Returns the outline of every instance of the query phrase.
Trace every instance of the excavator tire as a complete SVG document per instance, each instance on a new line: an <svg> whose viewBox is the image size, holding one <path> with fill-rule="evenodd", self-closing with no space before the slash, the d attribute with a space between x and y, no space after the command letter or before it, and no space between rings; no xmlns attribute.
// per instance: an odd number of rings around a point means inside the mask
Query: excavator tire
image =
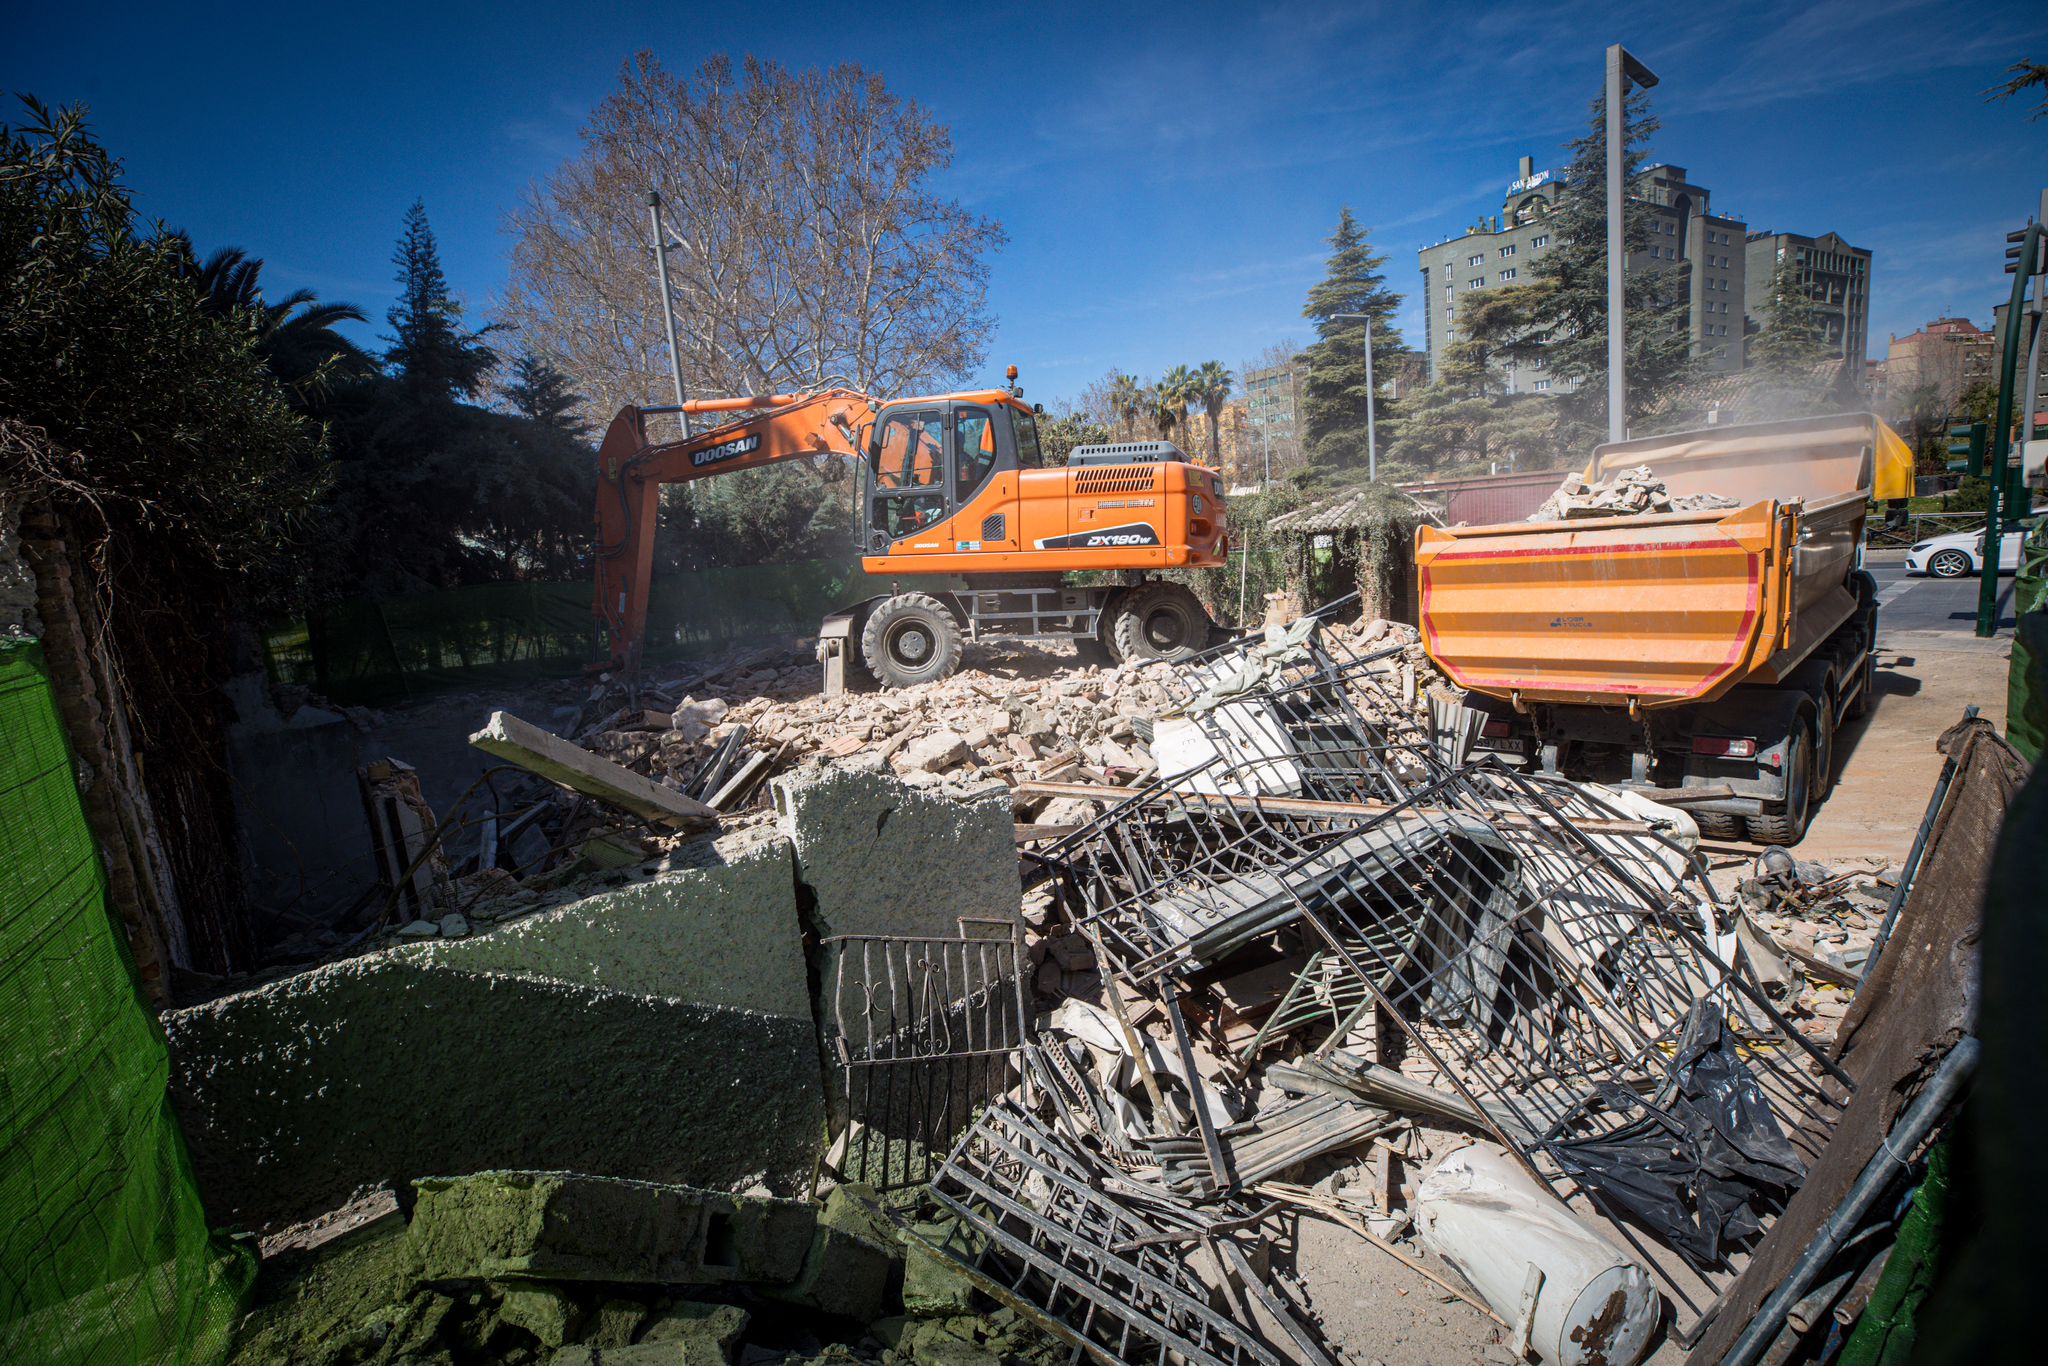
<svg viewBox="0 0 2048 1366"><path fill-rule="evenodd" d="M923 593L902 593L877 604L869 614L861 638L863 659L868 669L884 687L907 687L947 677L958 669L964 648L960 625L950 610L938 600Z"/></svg>
<svg viewBox="0 0 2048 1366"><path fill-rule="evenodd" d="M1196 596L1183 585L1154 580L1118 596L1111 636L1113 653L1121 660L1178 662L1192 657L1207 647L1212 624Z"/></svg>

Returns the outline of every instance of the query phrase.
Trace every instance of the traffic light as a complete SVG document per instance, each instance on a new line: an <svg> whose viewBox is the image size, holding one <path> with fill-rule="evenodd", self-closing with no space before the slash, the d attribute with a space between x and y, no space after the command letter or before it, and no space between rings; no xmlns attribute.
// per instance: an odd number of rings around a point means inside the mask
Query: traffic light
<svg viewBox="0 0 2048 1366"><path fill-rule="evenodd" d="M1953 473L1965 473L1974 478L1986 478L1986 454L1988 439L1988 424L1980 421L1952 427L1949 433L1952 442L1948 447L1948 455L1967 457L1962 460L1950 460L1946 468Z"/></svg>
<svg viewBox="0 0 2048 1366"><path fill-rule="evenodd" d="M2004 273L2011 274L2021 266L2020 258L2025 248L2025 240L2032 228L2009 232L2006 237L2008 245L2005 251ZM2027 264L2025 274L2030 275L2042 273L2044 268L2043 256L2048 254L2040 250L2040 244L2048 241L2048 237L2037 237L2037 247L2035 259Z"/></svg>

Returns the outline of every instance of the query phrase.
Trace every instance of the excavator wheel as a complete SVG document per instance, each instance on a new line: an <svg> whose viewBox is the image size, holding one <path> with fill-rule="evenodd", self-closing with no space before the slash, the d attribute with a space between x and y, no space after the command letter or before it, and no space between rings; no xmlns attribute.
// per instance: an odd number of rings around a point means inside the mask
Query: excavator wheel
<svg viewBox="0 0 2048 1366"><path fill-rule="evenodd" d="M884 687L906 687L942 679L958 669L964 649L960 625L946 605L923 593L903 593L889 598L872 608L862 632L862 655L868 669Z"/></svg>
<svg viewBox="0 0 2048 1366"><path fill-rule="evenodd" d="M1123 660L1179 662L1206 649L1213 623L1191 590L1178 584L1155 580L1121 594L1116 601L1111 637L1113 653Z"/></svg>

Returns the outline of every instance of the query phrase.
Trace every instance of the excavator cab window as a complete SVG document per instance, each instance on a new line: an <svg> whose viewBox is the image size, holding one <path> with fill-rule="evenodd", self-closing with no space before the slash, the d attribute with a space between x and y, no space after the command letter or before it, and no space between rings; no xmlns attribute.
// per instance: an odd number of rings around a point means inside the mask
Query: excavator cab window
<svg viewBox="0 0 2048 1366"><path fill-rule="evenodd" d="M870 527L888 540L901 540L945 519L946 513L945 415L934 409L908 409L900 411L884 410L872 449L874 475Z"/></svg>
<svg viewBox="0 0 2048 1366"><path fill-rule="evenodd" d="M955 501L964 502L975 495L993 470L998 459L994 417L986 408L958 407L954 414L955 458Z"/></svg>
<svg viewBox="0 0 2048 1366"><path fill-rule="evenodd" d="M1042 468L1044 463L1033 414L1012 409L1009 413L1017 454L1017 463L1020 469L1033 469Z"/></svg>

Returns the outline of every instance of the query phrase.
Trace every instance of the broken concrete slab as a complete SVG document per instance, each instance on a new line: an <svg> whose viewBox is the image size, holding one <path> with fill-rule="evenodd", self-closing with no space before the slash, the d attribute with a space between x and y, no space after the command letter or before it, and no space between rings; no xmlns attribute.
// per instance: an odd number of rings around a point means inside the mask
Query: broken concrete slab
<svg viewBox="0 0 2048 1366"><path fill-rule="evenodd" d="M736 1196L683 1186L604 1178L564 1172L498 1171L415 1181L418 1198L407 1237L423 1279L592 1281L618 1285L659 1284L789 1283L803 1270L818 1219L814 1207L805 1201Z"/></svg>
<svg viewBox="0 0 2048 1366"><path fill-rule="evenodd" d="M496 1168L552 1167L691 1185L801 1187L822 1143L825 1104L787 845L778 840L730 864L678 872L452 941L438 938L320 967L166 1015L174 1099L212 1217L261 1229L335 1209L360 1187Z"/></svg>
<svg viewBox="0 0 2048 1366"><path fill-rule="evenodd" d="M576 745L502 711L493 712L485 727L470 737L471 745L556 783L663 826L678 829L710 829L718 826L717 814L702 803L653 782L627 768L587 752Z"/></svg>
<svg viewBox="0 0 2048 1366"><path fill-rule="evenodd" d="M739 1305L685 1301L673 1305L657 1314L640 1335L640 1344L671 1342L682 1344L685 1366L719 1366L730 1361L733 1349L750 1324L752 1315Z"/></svg>
<svg viewBox="0 0 2048 1366"><path fill-rule="evenodd" d="M903 1252L874 1191L857 1185L835 1187L828 1195L801 1273L787 1289L770 1292L774 1298L830 1315L866 1322L880 1316L888 1304L891 1286Z"/></svg>
<svg viewBox="0 0 2048 1366"><path fill-rule="evenodd" d="M401 951L404 958L475 971L547 980L798 1018L810 1015L809 996L794 895L790 845L779 838L710 868L683 869L504 924L489 934L460 942L424 945Z"/></svg>
<svg viewBox="0 0 2048 1366"><path fill-rule="evenodd" d="M1021 899L1008 790L1000 786L966 800L911 788L892 775L881 771L809 766L770 782L778 818L795 851L798 880L814 894L816 929L821 936L870 934L941 937L957 935L959 917L1017 920Z"/></svg>
<svg viewBox="0 0 2048 1366"><path fill-rule="evenodd" d="M559 1288L546 1284L508 1285L502 1289L499 1310L500 1321L531 1334L544 1348L561 1348L574 1334L583 1314L571 1297Z"/></svg>

